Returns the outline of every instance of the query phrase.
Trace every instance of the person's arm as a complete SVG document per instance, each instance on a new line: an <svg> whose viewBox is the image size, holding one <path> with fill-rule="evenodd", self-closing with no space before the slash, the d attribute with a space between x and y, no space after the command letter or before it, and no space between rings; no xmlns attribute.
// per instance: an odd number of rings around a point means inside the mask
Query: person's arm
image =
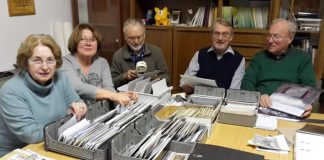
<svg viewBox="0 0 324 160"><path fill-rule="evenodd" d="M244 57L243 57L241 62L239 66L235 72L233 76L232 81L230 87L232 89L240 89L240 88L242 81L245 71L245 61Z"/></svg>
<svg viewBox="0 0 324 160"><path fill-rule="evenodd" d="M1 104L0 108L1 118L7 126L11 133L12 133L21 141L29 144L34 143L38 143L43 141L44 137L43 128L45 126L37 122L32 112L28 103L24 97L19 94L13 89L6 88L1 90L0 97L0 104ZM12 86L7 86L10 87Z"/></svg>
<svg viewBox="0 0 324 160"><path fill-rule="evenodd" d="M190 62L190 63L185 73L183 74L185 75L196 76L198 71L199 71L200 67L199 68L198 57L199 51L196 51ZM180 81L180 87L184 87L182 86L185 85L183 81Z"/></svg>
<svg viewBox="0 0 324 160"><path fill-rule="evenodd" d="M307 55L305 55L305 57L302 62L300 68L299 73L299 83L304 85L311 86L315 88L316 86L316 79L311 60L311 57Z"/></svg>
<svg viewBox="0 0 324 160"><path fill-rule="evenodd" d="M254 56L251 61L248 68L247 69L244 75L242 80L241 89L244 90L256 91L257 80L257 76L259 72L259 67L257 59L256 60L255 56Z"/></svg>
<svg viewBox="0 0 324 160"><path fill-rule="evenodd" d="M121 52L117 51L116 53L115 51L112 61L111 72L112 80L113 78L113 83L116 88L123 85L124 83L125 85L128 81L128 80L124 78L124 74L128 72L126 71L125 73L122 69L122 62L123 60L121 56L117 54L121 54Z"/></svg>

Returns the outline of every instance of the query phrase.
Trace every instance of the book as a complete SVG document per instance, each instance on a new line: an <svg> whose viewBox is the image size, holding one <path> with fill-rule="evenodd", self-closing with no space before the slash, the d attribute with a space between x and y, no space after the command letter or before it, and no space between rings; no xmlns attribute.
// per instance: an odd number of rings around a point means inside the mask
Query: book
<svg viewBox="0 0 324 160"><path fill-rule="evenodd" d="M311 105L318 97L320 95L321 91L309 86L302 85L298 84L294 84L286 83L278 87L278 88L270 97L272 104L270 108L299 117L302 117L302 115L305 111L307 106Z"/></svg>

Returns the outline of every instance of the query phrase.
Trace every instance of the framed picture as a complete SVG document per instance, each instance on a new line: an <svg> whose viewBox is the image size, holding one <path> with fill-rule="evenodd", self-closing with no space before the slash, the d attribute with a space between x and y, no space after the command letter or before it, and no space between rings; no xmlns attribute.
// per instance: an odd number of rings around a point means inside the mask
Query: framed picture
<svg viewBox="0 0 324 160"><path fill-rule="evenodd" d="M179 24L180 20L180 11L172 11L171 16L171 18L170 23L174 25L175 25Z"/></svg>
<svg viewBox="0 0 324 160"><path fill-rule="evenodd" d="M7 0L8 6L9 16L14 16L31 15L35 15L35 9L34 0Z"/></svg>

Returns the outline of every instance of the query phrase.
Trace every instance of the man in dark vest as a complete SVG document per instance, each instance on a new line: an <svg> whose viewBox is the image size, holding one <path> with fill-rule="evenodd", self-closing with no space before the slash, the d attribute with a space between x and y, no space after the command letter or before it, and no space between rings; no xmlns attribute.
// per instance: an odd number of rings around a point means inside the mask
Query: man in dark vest
<svg viewBox="0 0 324 160"><path fill-rule="evenodd" d="M212 46L207 47L199 50L195 53L184 75L194 76L198 76L197 77L215 80L218 87L228 89L239 89L241 84L242 79L245 72L245 61L244 57L230 46L230 42L232 41L234 34L232 24L222 19L217 19L214 23L212 29L211 36ZM180 81L180 86L185 93L189 94L193 93L194 87L184 83L183 81Z"/></svg>

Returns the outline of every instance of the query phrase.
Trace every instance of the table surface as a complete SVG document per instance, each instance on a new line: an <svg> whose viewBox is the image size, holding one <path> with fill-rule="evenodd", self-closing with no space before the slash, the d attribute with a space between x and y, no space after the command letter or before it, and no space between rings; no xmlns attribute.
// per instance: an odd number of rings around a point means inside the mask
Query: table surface
<svg viewBox="0 0 324 160"><path fill-rule="evenodd" d="M254 147L247 145L248 140L252 139L255 134L268 135L277 135L280 133L277 131L270 131L252 128L225 124L218 123L214 123L212 128L212 132L211 136L207 139L205 143L208 144L218 145L239 150L264 155L266 160L293 160L293 149L287 154L280 154L261 151L257 151ZM44 142L37 144L30 144L22 149L29 149L42 155L50 158L57 159L72 160L76 158L74 158L57 153L49 151L45 151L44 146ZM301 122L295 122L282 120L278 120L278 128L290 128L294 130L298 129L304 126L307 123ZM324 114L312 113L309 118L314 119L324 119ZM164 117L165 114L169 114L170 109L167 113L164 111L157 113L158 118L160 116ZM8 154L6 156L0 159L4 159L8 158Z"/></svg>

